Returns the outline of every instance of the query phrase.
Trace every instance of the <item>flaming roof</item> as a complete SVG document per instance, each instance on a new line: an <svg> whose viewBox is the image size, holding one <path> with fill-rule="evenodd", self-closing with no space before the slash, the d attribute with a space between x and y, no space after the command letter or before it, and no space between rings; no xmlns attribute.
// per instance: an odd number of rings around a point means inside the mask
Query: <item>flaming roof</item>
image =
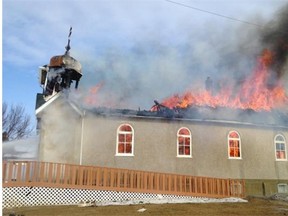
<svg viewBox="0 0 288 216"><path fill-rule="evenodd" d="M192 121L206 123L213 123L246 125L255 126L268 127L283 128L288 129L288 113L283 113L283 112L274 110L269 112L265 111L257 112L251 109L247 110L237 109L233 109L225 107L218 108L204 107L193 107L186 109L171 109L166 107L161 109L157 111L137 110L124 109L114 109L102 107L100 108L92 108L88 110L92 112L97 115L103 115L107 117L117 117L140 118L146 118L158 120L181 121Z"/></svg>
<svg viewBox="0 0 288 216"><path fill-rule="evenodd" d="M161 104L170 108L185 108L193 106L207 106L215 108L218 107L226 107L238 109L251 109L257 111L268 111L288 105L288 97L285 92L285 88L282 81L273 75L271 68L273 66L275 53L265 48L258 60L257 65L250 75L240 82L236 83L228 79L222 82L217 83L217 87L213 86L212 80L208 77L206 81L206 89L197 91L189 90L181 94L176 94L165 99Z"/></svg>

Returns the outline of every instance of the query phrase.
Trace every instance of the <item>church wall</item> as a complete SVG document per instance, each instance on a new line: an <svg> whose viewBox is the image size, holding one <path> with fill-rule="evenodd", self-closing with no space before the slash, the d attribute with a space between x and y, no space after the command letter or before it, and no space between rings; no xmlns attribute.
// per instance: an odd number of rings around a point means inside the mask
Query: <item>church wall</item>
<svg viewBox="0 0 288 216"><path fill-rule="evenodd" d="M79 148L81 133L81 119L80 115L76 114L72 108L62 101L57 101L51 106L47 107L41 114L41 121L40 142L41 144L39 150L39 160L47 162L68 163L79 163L79 152Z"/></svg>
<svg viewBox="0 0 288 216"><path fill-rule="evenodd" d="M94 115L90 113L85 118L85 129L83 143L83 164L112 167L172 173L225 178L264 179L288 179L288 161L275 161L275 155L274 136L278 133L283 134L287 140L288 135L287 130L273 129L265 127L261 127L225 124L170 120L165 119L129 118L103 117ZM117 128L124 123L128 123L134 128L134 156L116 156L116 136ZM177 132L180 127L186 127L190 129L192 136L192 158L181 158L177 157L177 147L176 142L177 136ZM230 130L235 130L240 134L242 159L228 159L228 150L227 135Z"/></svg>
<svg viewBox="0 0 288 216"><path fill-rule="evenodd" d="M276 134L282 134L286 139L286 147L287 149L288 130L282 128L260 127L249 125L213 122L153 118L130 116L118 116L109 115L105 116L87 112L83 118L70 106L66 106L60 101L45 109L41 114L41 125L39 157L41 161L89 165L149 171L221 178L246 179L246 195L268 196L278 192L278 184L288 184L288 161L276 161L275 154L274 138ZM134 156L116 156L117 128L122 124L130 124L134 131ZM192 158L177 158L177 131L182 127L187 127L192 133ZM227 137L230 130L238 131L241 139L241 159L228 159L228 144Z"/></svg>

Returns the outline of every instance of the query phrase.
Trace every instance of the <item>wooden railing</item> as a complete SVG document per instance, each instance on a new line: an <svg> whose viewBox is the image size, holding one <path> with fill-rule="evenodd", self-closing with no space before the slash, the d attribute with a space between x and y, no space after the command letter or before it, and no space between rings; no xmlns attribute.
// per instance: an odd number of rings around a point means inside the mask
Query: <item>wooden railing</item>
<svg viewBox="0 0 288 216"><path fill-rule="evenodd" d="M88 166L54 163L45 162L23 161L3 161L2 166L2 183L3 187L33 186L44 187L71 188L83 189L106 190L164 194L168 194L205 197L244 197L245 193L245 189L244 180L238 180L214 178L172 174L151 172L122 169Z"/></svg>

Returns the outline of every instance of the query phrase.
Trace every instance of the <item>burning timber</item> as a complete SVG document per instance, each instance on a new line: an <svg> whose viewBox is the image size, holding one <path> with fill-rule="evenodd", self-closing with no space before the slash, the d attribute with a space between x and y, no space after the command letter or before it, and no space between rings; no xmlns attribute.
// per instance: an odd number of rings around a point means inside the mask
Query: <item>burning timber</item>
<svg viewBox="0 0 288 216"><path fill-rule="evenodd" d="M271 126L288 128L288 115L279 110L265 111L257 112L251 109L233 109L225 107L218 107L214 108L206 106L207 107L199 106L195 106L187 108L177 108L171 109L161 104L154 100L155 103L154 108L157 107L156 111L146 110L117 109L108 108L104 107L95 108L91 109L92 112L99 115L109 116L126 117L136 117L161 119L173 121L195 121L227 123L241 124L248 125Z"/></svg>

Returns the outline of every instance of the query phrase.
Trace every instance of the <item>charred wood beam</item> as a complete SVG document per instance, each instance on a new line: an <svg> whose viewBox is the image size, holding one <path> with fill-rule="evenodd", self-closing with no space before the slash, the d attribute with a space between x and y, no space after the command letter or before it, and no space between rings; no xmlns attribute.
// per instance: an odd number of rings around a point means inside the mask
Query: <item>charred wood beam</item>
<svg viewBox="0 0 288 216"><path fill-rule="evenodd" d="M174 110L167 107L161 104L156 100L154 100L155 105L154 106L156 109L157 114L161 116L169 118L173 118L175 116L175 112Z"/></svg>

